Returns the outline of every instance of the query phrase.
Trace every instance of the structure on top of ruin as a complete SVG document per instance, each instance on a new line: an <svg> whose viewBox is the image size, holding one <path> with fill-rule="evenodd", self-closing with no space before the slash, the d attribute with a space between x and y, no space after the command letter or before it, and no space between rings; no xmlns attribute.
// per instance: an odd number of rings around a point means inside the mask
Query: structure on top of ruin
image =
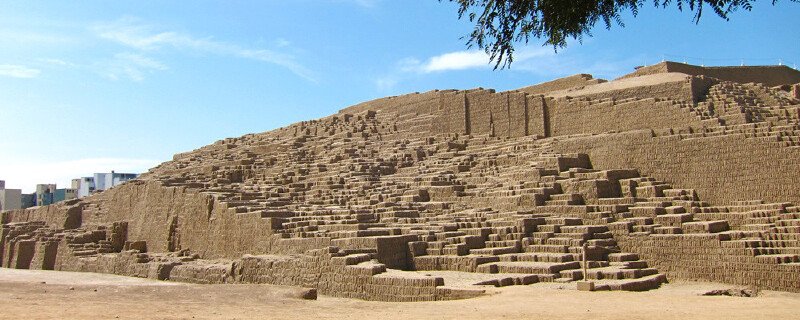
<svg viewBox="0 0 800 320"><path fill-rule="evenodd" d="M766 289L800 292L800 170L800 72L783 66L706 68L665 61L610 82L582 74L507 92L481 89L433 91L379 99L348 107L333 115L262 133L226 139L193 151L181 153L133 181L95 195L51 206L3 212L0 256L3 267L99 272L199 283L269 283L317 288L322 294L384 301L416 301L464 298L482 294L479 285L522 285L540 282L570 282L583 279L583 265L596 290L649 290L670 279L701 280L753 286Z"/></svg>

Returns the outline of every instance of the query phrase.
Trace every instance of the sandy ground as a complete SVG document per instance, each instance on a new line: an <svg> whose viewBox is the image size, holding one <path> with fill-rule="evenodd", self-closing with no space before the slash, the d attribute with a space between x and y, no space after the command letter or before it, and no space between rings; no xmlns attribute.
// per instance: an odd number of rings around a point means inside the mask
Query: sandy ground
<svg viewBox="0 0 800 320"><path fill-rule="evenodd" d="M408 303L373 302L320 296L318 300L303 300L290 297L295 288L264 285L192 285L97 274L0 269L0 319L274 319L419 319L487 319L508 318L537 319L786 319L797 319L797 312L800 308L800 294L764 291L756 298L713 296L699 296L700 293L715 289L728 289L734 286L719 284L679 282L665 285L660 289L642 293L620 292L581 292L574 290L574 285L541 284L490 289L491 295L473 299L438 302Z"/></svg>
<svg viewBox="0 0 800 320"><path fill-rule="evenodd" d="M656 85L661 83L686 81L688 75L681 73L664 73L658 74L648 75L630 78L620 79L603 83L591 85L585 87L577 90L571 89L550 92L546 94L546 96L553 97L560 97L569 96L576 97L590 94L594 94L616 90L626 89L635 87Z"/></svg>

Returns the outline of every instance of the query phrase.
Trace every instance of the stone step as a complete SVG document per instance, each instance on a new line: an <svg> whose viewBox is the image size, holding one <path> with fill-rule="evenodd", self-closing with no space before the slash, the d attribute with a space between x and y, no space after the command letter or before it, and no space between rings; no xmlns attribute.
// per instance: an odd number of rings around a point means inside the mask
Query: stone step
<svg viewBox="0 0 800 320"><path fill-rule="evenodd" d="M709 221L691 222L683 223L681 227L685 233L716 233L729 230L728 221L724 220L719 220L715 221Z"/></svg>
<svg viewBox="0 0 800 320"><path fill-rule="evenodd" d="M608 258L610 262L622 262L635 261L640 260L638 254L632 253L612 253L608 255Z"/></svg>
<svg viewBox="0 0 800 320"><path fill-rule="evenodd" d="M571 253L546 253L538 252L536 253L524 253L516 254L513 261L523 261L538 262L559 263L570 262L580 260L576 259L575 255Z"/></svg>
<svg viewBox="0 0 800 320"><path fill-rule="evenodd" d="M569 246L563 245L531 245L526 247L525 251L531 253L569 253Z"/></svg>
<svg viewBox="0 0 800 320"><path fill-rule="evenodd" d="M587 270L588 279L600 280L605 279L619 280L620 279L635 279L651 275L658 274L657 270L652 268L636 269L624 269L612 266L608 267L591 269Z"/></svg>
<svg viewBox="0 0 800 320"><path fill-rule="evenodd" d="M665 214L658 216L654 218L653 222L665 226L677 227L681 227L683 223L690 222L693 220L693 214L686 213L682 214Z"/></svg>
<svg viewBox="0 0 800 320"><path fill-rule="evenodd" d="M576 246L581 246L585 240L581 239L576 239L570 238L562 237L561 238L559 234L557 237L547 239L544 243L544 244L548 245L552 245L571 246L569 247Z"/></svg>
<svg viewBox="0 0 800 320"><path fill-rule="evenodd" d="M755 257L759 262L771 264L797 263L800 262L800 257L796 254L770 254L768 255L759 255Z"/></svg>
<svg viewBox="0 0 800 320"><path fill-rule="evenodd" d="M611 267L612 266L624 269L643 269L648 268L648 265L646 261L640 260L635 261L615 262L608 263Z"/></svg>
<svg viewBox="0 0 800 320"><path fill-rule="evenodd" d="M580 268L580 264L576 262L552 263L542 262L518 261L516 262L498 262L481 265L478 268L477 272L490 273L513 273L536 274L556 274L563 270Z"/></svg>
<svg viewBox="0 0 800 320"><path fill-rule="evenodd" d="M565 225L560 228L562 233L585 234L598 233L607 232L609 227L602 225Z"/></svg>
<svg viewBox="0 0 800 320"><path fill-rule="evenodd" d="M800 219L782 219L784 220L779 220L774 223L778 227L800 227Z"/></svg>
<svg viewBox="0 0 800 320"><path fill-rule="evenodd" d="M645 291L658 288L663 283L667 282L666 276L662 274L654 274L652 275L646 276L636 279L612 280L600 280L594 281L595 291Z"/></svg>
<svg viewBox="0 0 800 320"><path fill-rule="evenodd" d="M478 249L470 249L468 254L477 255L498 255L516 253L520 253L520 248L516 246L510 246L508 247L482 248Z"/></svg>

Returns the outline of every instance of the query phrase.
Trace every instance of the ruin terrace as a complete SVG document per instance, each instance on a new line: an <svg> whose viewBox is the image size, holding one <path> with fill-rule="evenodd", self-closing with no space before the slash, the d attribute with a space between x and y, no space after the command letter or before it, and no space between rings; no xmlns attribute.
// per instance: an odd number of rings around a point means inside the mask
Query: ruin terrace
<svg viewBox="0 0 800 320"><path fill-rule="evenodd" d="M181 153L133 181L95 195L50 206L3 212L0 251L1 266L11 268L96 272L192 283L261 283L310 287L325 295L384 301L424 301L466 298L483 295L482 285L504 286L592 280L595 290L651 290L671 279L710 281L800 293L800 146L800 72L786 67L702 67L664 62L609 82L581 74L507 92L482 89L433 91L379 99L348 107L333 115L266 132L221 140L193 151Z"/></svg>

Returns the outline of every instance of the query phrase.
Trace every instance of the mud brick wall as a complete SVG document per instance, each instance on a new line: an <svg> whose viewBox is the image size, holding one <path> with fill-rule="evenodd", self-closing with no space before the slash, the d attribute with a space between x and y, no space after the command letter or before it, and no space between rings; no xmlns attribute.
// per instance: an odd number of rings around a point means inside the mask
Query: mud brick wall
<svg viewBox="0 0 800 320"><path fill-rule="evenodd" d="M495 128L502 132L504 128L499 117L508 118L507 113L501 110L502 102L496 97L492 91L478 90L480 91L471 92L466 94L466 110L469 121L469 132L473 135L494 135ZM498 117L497 124L495 124L494 117ZM500 115L501 112L504 114Z"/></svg>
<svg viewBox="0 0 800 320"><path fill-rule="evenodd" d="M268 250L265 251L271 254L280 254L284 255L297 254L301 254L309 250L332 246L331 245L331 238L325 237L303 238L292 238L284 239L274 236L269 238Z"/></svg>
<svg viewBox="0 0 800 320"><path fill-rule="evenodd" d="M99 225L122 221L128 222L127 237L129 241L146 241L148 250L156 252L164 252L189 249L200 254L205 258L234 258L246 253L268 253L270 249L273 221L268 218L262 218L260 213L239 213L215 201L212 196L191 191L183 187L163 187L160 183L153 181L135 181L114 188L100 194L105 199L102 214L98 209L89 207L56 205L27 210L16 210L3 213L4 222L46 221L49 226L62 228L72 215L79 214L81 224L70 227L78 227L82 225Z"/></svg>
<svg viewBox="0 0 800 320"><path fill-rule="evenodd" d="M527 122L525 94L519 93L497 93L487 90L481 90L468 93L466 97L467 109L470 126L470 133L474 135L487 135L506 137L521 137L527 135Z"/></svg>
<svg viewBox="0 0 800 320"><path fill-rule="evenodd" d="M169 273L169 280L172 281L192 283L203 284L217 284L230 283L234 281L233 274L233 263L229 263L225 264L190 264L178 265L172 268Z"/></svg>
<svg viewBox="0 0 800 320"><path fill-rule="evenodd" d="M319 280L323 273L330 265L330 258L322 255L301 255L297 256L246 256L237 262L232 270L232 275L235 275L240 283L263 283L279 285L300 286L320 289L320 293L326 294L320 285Z"/></svg>
<svg viewBox="0 0 800 320"><path fill-rule="evenodd" d="M800 203L800 188L786 188L800 183L800 173L797 169L796 159L800 159L800 149L787 147L753 138L747 138L740 134L684 139L677 135L655 136L651 130L643 130L609 135L600 135L554 139L552 146L556 152L566 153L587 152L595 169L614 169L637 168L641 174L653 177L671 184L677 188L690 188L696 190L700 198L715 204L728 204L734 201L761 199L772 202L787 202Z"/></svg>
<svg viewBox="0 0 800 320"><path fill-rule="evenodd" d="M499 258L495 256L468 256L427 255L414 257L413 260L415 270L443 270L467 272L477 272L479 265L494 262L498 262Z"/></svg>
<svg viewBox="0 0 800 320"><path fill-rule="evenodd" d="M55 270L81 272L89 272L113 274L127 276L160 280L167 280L173 268L180 264L175 262L151 262L142 254L135 251L126 251L116 254L111 254L101 255L91 259L83 259L72 256L67 250L59 250L59 257L58 257Z"/></svg>
<svg viewBox="0 0 800 320"><path fill-rule="evenodd" d="M466 101L466 92L452 92L440 95L440 106L435 118L432 120L431 132L435 134L446 134L451 133L468 134L469 127L467 114L465 109Z"/></svg>
<svg viewBox="0 0 800 320"><path fill-rule="evenodd" d="M212 196L193 192L181 187L164 187L155 181L145 183L129 183L104 193L109 198L107 214L93 219L84 219L85 223L93 223L97 224L124 221L128 221L128 241L146 241L149 251L164 252L185 249L190 249L208 258L236 257L248 252L258 251L260 242L271 235L271 220L262 219L259 214L239 214L214 200Z"/></svg>
<svg viewBox="0 0 800 320"><path fill-rule="evenodd" d="M692 84L698 78L684 75L678 75L680 80L674 80L663 82L643 85L616 87L620 84L614 85L611 83L601 84L589 91L561 92L557 92L550 95L554 97L577 97L594 100L611 99L620 100L624 99L657 97L663 99L669 99L689 102L696 101L697 97L693 95ZM594 92L602 88L606 89L601 91Z"/></svg>
<svg viewBox="0 0 800 320"><path fill-rule="evenodd" d="M8 258L6 267L20 269L30 269L36 248L36 241L33 239L26 239L24 240L16 241L10 244L8 248Z"/></svg>
<svg viewBox="0 0 800 320"><path fill-rule="evenodd" d="M408 243L417 240L417 237L412 235L403 235L399 236L360 237L356 238L333 239L332 243L333 245L343 249L373 249L377 251L376 259L390 268L408 270L410 267L408 253Z"/></svg>
<svg viewBox="0 0 800 320"><path fill-rule="evenodd" d="M702 75L728 81L732 81L742 83L749 83L751 82L762 83L768 86L775 86L783 84L800 82L800 77L797 72L786 66L750 66L728 67L702 67L673 62L665 62L642 68L631 74L622 78L627 78L652 74L671 72L676 72L694 75Z"/></svg>
<svg viewBox="0 0 800 320"><path fill-rule="evenodd" d="M800 280L800 264L781 264L773 262L769 262L761 257L737 253L735 249L724 246L724 241L719 241L719 235L714 234L702 235L665 235L633 236L616 234L615 238L623 251L636 253L651 266L666 274L671 278L676 279L721 282L739 285L753 286L764 289L796 292L800 292L800 288L797 284Z"/></svg>
<svg viewBox="0 0 800 320"><path fill-rule="evenodd" d="M385 106L380 106L378 110L385 112L395 112L399 114L431 114L435 113L439 106L439 96L443 93L440 91L431 91L426 93L418 94L406 95L393 98L387 102Z"/></svg>
<svg viewBox="0 0 800 320"><path fill-rule="evenodd" d="M0 218L3 223L34 221L44 221L48 225L59 228L75 228L80 226L82 222L82 205L78 204L73 200L46 206L40 206L26 209L6 211L0 213Z"/></svg>
<svg viewBox="0 0 800 320"><path fill-rule="evenodd" d="M382 265L369 264L365 265L347 265L343 259L332 256L317 249L315 253L292 258L268 256L253 256L245 257L235 263L233 271L234 276L239 283L264 283L317 288L321 294L370 300L402 302L413 301L427 301L463 298L470 294L477 295L475 291L455 291L436 287L443 285L443 279L431 277L412 278L395 276L383 273L386 268Z"/></svg>
<svg viewBox="0 0 800 320"><path fill-rule="evenodd" d="M545 117L546 107L542 97L518 92L510 92L496 93L492 90L471 90L469 91L451 92L442 94L439 101L440 105L433 118L430 131L435 134L442 134L455 133L477 135L488 135L511 138L532 135L538 135L543 137L547 135L547 125Z"/></svg>
<svg viewBox="0 0 800 320"><path fill-rule="evenodd" d="M58 241L37 241L35 246L34 253L30 265L30 269L50 270L54 270L55 264L59 243Z"/></svg>
<svg viewBox="0 0 800 320"><path fill-rule="evenodd" d="M10 268L16 268L29 269L36 254L36 241L30 234L36 230L44 226L44 222L23 222L19 223L4 224L0 230L0 266Z"/></svg>
<svg viewBox="0 0 800 320"><path fill-rule="evenodd" d="M671 101L652 99L646 99L627 102L603 101L586 101L580 98L570 99L563 98L559 99L548 99L547 103L552 131L552 136L599 133L615 131L620 132L634 130L656 128L689 127L699 128L703 126L702 122L684 105L676 104Z"/></svg>
<svg viewBox="0 0 800 320"><path fill-rule="evenodd" d="M552 133L550 123L550 117L544 96L538 95L528 95L526 99L527 135L542 137L549 137Z"/></svg>
<svg viewBox="0 0 800 320"><path fill-rule="evenodd" d="M582 95L576 98L551 98L519 92L507 92L497 93L493 90L478 89L463 91L445 91L416 94L377 100L342 110L342 112L354 112L366 110L379 110L404 114L432 114L432 120L419 129L426 129L433 134L452 134L487 135L512 138L532 135L545 137L589 133L618 132L649 128L690 127L702 128L704 124L682 102L690 103L698 100L715 81L697 77L688 77L682 80ZM619 101L633 98L636 101ZM646 99L640 97L660 97Z"/></svg>
<svg viewBox="0 0 800 320"><path fill-rule="evenodd" d="M563 193L580 194L586 203L596 203L597 198L605 198L620 197L621 195L620 189L618 181L613 182L605 179L587 180L580 180L568 179L557 183L561 186Z"/></svg>

